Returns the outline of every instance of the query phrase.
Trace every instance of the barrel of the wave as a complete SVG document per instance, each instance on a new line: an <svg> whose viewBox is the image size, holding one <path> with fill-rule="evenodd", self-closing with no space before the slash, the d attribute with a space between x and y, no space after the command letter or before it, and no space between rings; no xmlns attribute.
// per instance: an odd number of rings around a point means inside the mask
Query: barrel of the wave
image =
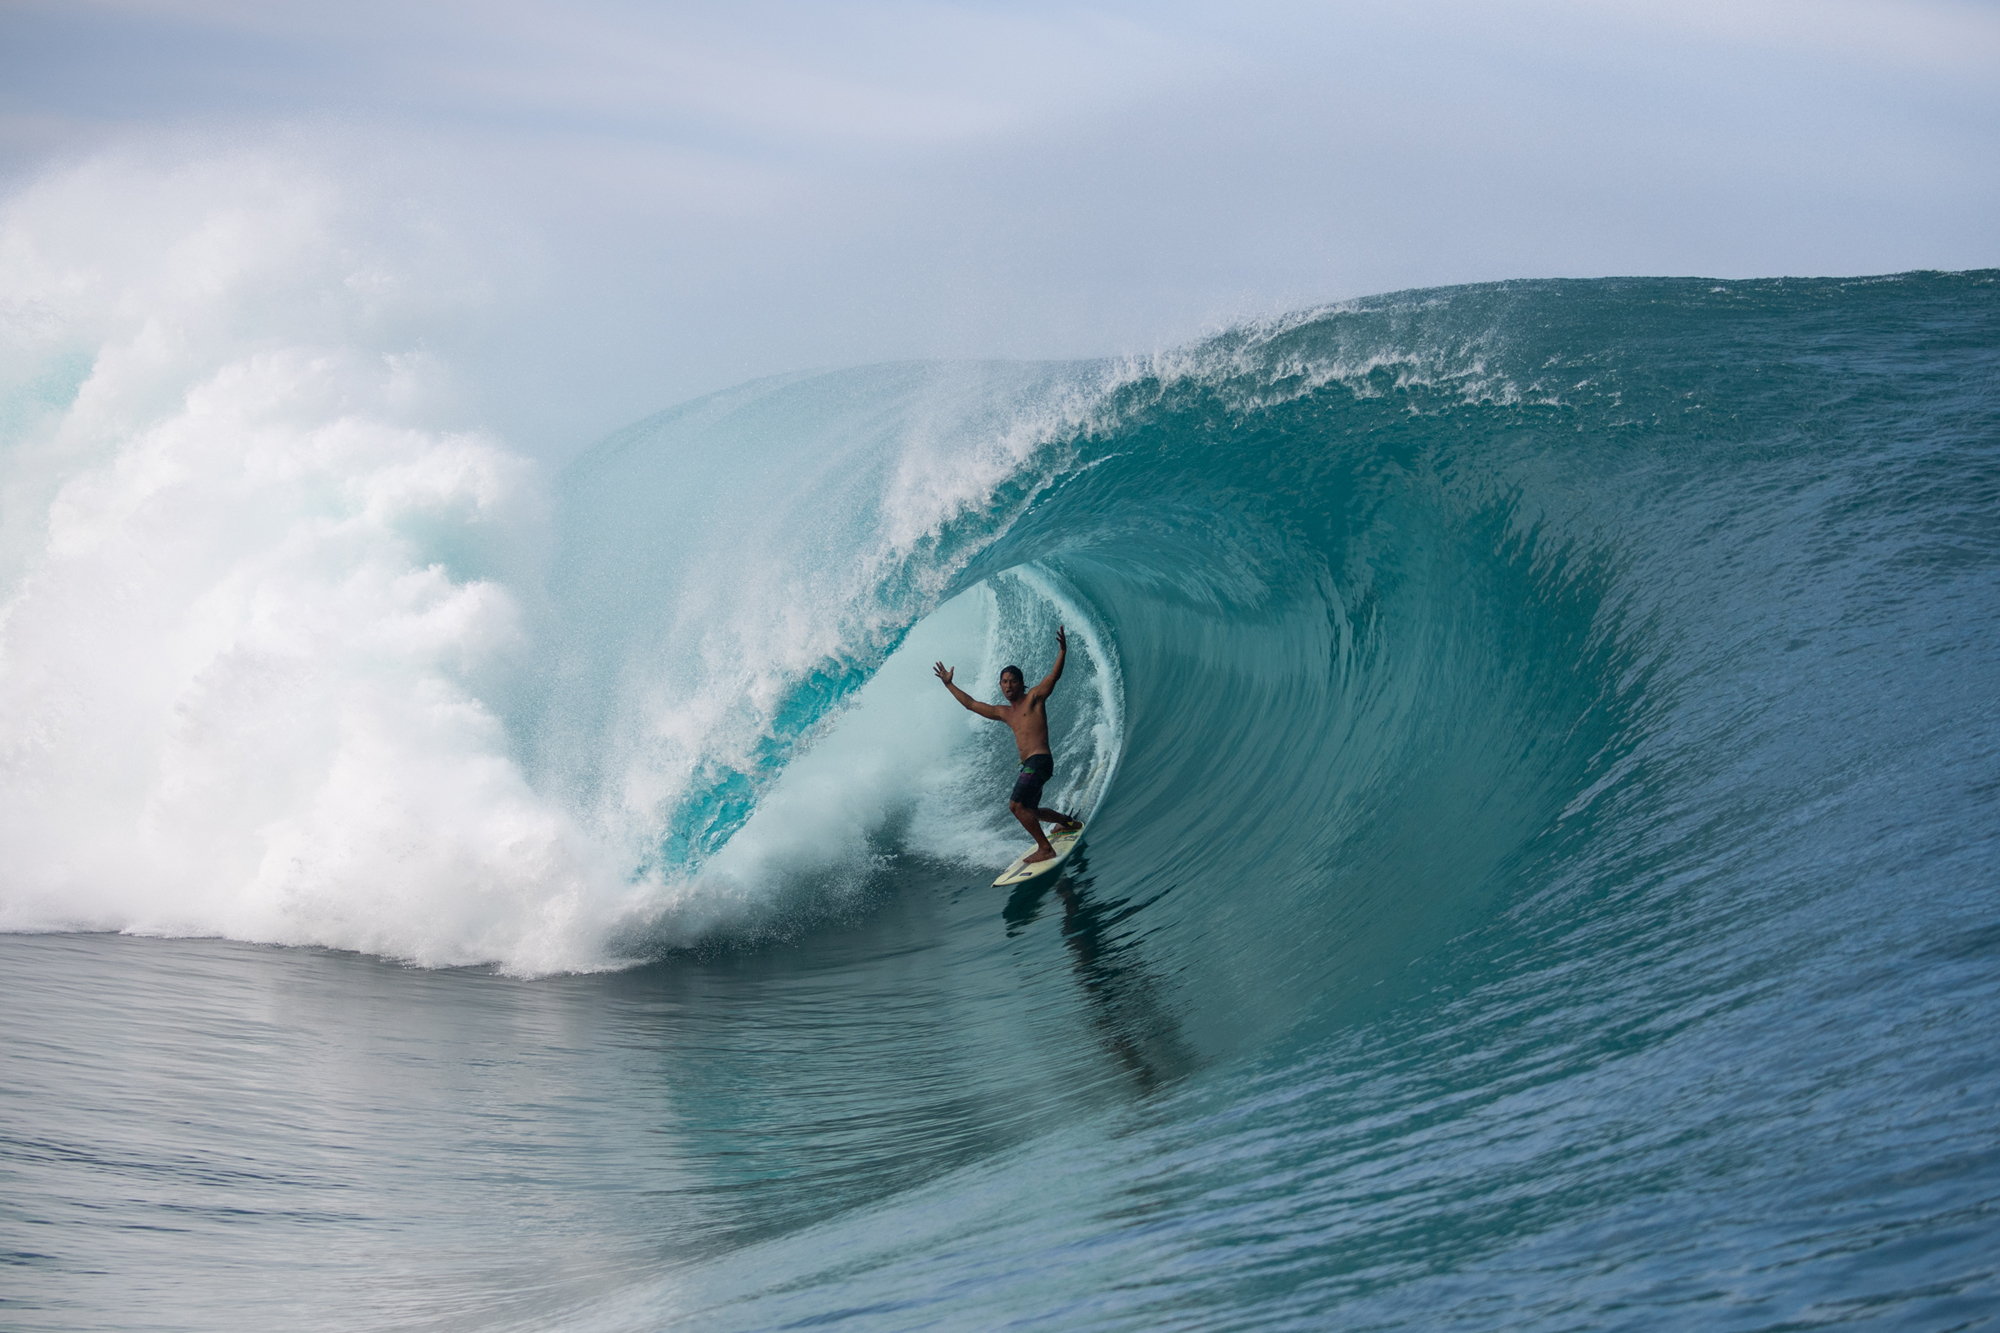
<svg viewBox="0 0 2000 1333"><path fill-rule="evenodd" d="M1051 744L1047 705L1065 670L1068 646L1066 628L1059 622L1055 631L1057 654L1048 674L1032 688L1027 688L1021 667L1011 663L1000 670L999 685L1005 704L996 705L977 700L955 684L953 669L938 661L934 674L961 705L976 715L1005 723L1013 733L1022 762L1009 803L1010 810L1036 844L1020 856L994 881L995 887L1021 883L1057 871L1080 839L1083 825L1076 817L1041 805L1045 786L1054 773L1055 762ZM1042 834L1041 824L1056 824L1060 843Z"/></svg>

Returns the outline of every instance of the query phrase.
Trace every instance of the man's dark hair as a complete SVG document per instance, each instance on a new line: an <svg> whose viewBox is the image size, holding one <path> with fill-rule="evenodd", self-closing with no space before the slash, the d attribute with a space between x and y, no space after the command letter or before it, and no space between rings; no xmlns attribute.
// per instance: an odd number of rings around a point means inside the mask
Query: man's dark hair
<svg viewBox="0 0 2000 1333"><path fill-rule="evenodd" d="M1018 679L1025 681L1024 674L1019 666L1011 664L1003 667L1000 673L1003 677L1011 673Z"/></svg>

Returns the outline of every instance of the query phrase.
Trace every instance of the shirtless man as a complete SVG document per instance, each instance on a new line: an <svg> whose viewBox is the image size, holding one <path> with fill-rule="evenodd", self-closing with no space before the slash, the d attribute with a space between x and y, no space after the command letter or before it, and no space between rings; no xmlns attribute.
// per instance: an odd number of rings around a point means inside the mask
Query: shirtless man
<svg viewBox="0 0 2000 1333"><path fill-rule="evenodd" d="M1000 673L1000 689L1007 702L1003 707L978 701L953 683L953 670L938 661L934 672L961 705L978 715L1007 723L1013 731L1022 763L1010 798L1010 809L1034 839L1037 848L1024 859L1027 864L1048 860L1057 855L1040 827L1043 822L1055 823L1062 832L1082 828L1073 816L1038 806L1045 783L1051 779L1054 765L1049 743L1046 701L1062 675L1066 656L1066 634L1060 625L1056 633L1059 651L1053 668L1037 686L1027 690L1020 667L1008 665Z"/></svg>

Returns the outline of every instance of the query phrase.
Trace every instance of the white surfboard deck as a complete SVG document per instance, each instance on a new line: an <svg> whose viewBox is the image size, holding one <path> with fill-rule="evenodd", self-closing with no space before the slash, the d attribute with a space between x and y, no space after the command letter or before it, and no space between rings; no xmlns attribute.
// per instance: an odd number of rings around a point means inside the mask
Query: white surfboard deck
<svg viewBox="0 0 2000 1333"><path fill-rule="evenodd" d="M1057 854L1052 859L1031 864L1025 864L1025 858L1039 848L1031 847L1018 858L993 882L995 886L1011 886L1020 884L1053 872L1063 866L1085 830L1080 829L1074 831L1058 833L1049 836L1049 842Z"/></svg>

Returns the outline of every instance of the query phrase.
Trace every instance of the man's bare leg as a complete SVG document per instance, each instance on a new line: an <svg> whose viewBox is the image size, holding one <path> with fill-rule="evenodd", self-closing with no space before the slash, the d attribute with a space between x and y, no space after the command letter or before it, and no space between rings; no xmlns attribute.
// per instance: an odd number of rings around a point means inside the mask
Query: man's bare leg
<svg viewBox="0 0 2000 1333"><path fill-rule="evenodd" d="M1036 842L1037 850L1026 857L1023 864L1032 864L1051 859L1057 854L1040 828L1039 810L1033 811L1018 802L1010 802L1010 809Z"/></svg>
<svg viewBox="0 0 2000 1333"><path fill-rule="evenodd" d="M1058 832L1074 832L1082 827L1082 822L1073 816L1048 808L1039 808L1036 813L1040 822L1058 824Z"/></svg>

